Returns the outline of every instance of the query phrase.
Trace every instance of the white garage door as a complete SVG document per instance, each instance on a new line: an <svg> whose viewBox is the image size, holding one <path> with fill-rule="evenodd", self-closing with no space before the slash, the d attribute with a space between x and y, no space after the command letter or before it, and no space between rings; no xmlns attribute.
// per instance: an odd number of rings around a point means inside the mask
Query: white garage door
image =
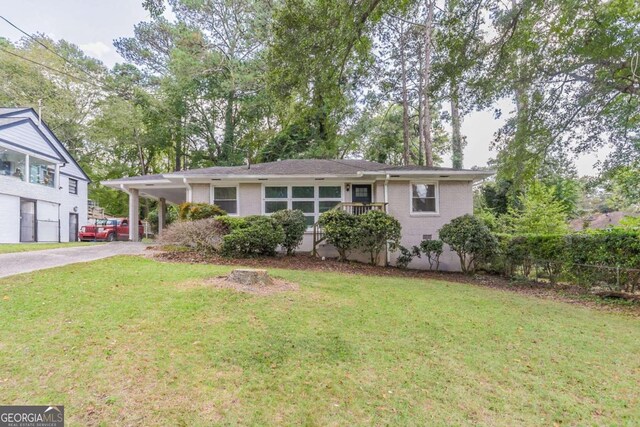
<svg viewBox="0 0 640 427"><path fill-rule="evenodd" d="M20 198L18 197L0 194L0 243L17 243L20 239Z"/></svg>
<svg viewBox="0 0 640 427"><path fill-rule="evenodd" d="M58 242L59 238L58 236L59 230L59 205L57 204L43 201L37 201L37 240L40 242Z"/></svg>

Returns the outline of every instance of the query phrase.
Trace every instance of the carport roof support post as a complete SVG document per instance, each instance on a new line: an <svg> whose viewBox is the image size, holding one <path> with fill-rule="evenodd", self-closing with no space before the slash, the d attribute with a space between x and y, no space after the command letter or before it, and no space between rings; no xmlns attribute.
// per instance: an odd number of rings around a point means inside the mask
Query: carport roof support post
<svg viewBox="0 0 640 427"><path fill-rule="evenodd" d="M138 189L128 189L129 195L129 240L135 242L139 241L139 228L138 224L139 220L139 193Z"/></svg>
<svg viewBox="0 0 640 427"><path fill-rule="evenodd" d="M164 198L160 198L159 201L157 210L158 212L158 235L162 235L165 224L166 218L165 220L166 214L166 199Z"/></svg>

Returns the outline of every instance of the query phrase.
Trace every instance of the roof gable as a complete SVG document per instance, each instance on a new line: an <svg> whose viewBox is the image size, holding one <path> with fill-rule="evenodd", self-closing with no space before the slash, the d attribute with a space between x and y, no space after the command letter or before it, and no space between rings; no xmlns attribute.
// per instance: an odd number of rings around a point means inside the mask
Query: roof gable
<svg viewBox="0 0 640 427"><path fill-rule="evenodd" d="M51 161L64 162L64 158L61 153L37 127L30 118L17 118L15 119L0 119L0 142L7 145L26 150L35 154L46 158Z"/></svg>
<svg viewBox="0 0 640 427"><path fill-rule="evenodd" d="M37 125L39 118L34 109L30 108L8 108L4 107L0 109L0 138L2 138L2 120L14 120L18 119L29 120L32 126L41 136L47 143L57 154L56 159L65 163L60 169L60 173L83 180L90 181L89 178L62 143L49 128L44 121L41 121L41 127Z"/></svg>

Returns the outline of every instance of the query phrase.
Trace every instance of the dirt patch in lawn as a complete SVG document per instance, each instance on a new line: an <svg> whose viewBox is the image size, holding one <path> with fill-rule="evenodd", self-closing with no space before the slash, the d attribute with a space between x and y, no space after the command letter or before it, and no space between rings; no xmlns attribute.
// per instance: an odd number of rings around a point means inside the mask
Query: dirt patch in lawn
<svg viewBox="0 0 640 427"><path fill-rule="evenodd" d="M250 267L263 269L272 268L295 270L330 272L345 274L376 276L403 277L430 280L439 280L451 282L468 284L524 294L537 297L587 306L603 310L629 313L635 316L640 316L640 304L602 299L592 294L586 289L575 286L559 284L553 285L547 282L521 281L516 281L496 275L484 274L469 275L453 272L438 272L377 266L356 262L340 262L334 259L322 259L306 253L299 253L294 256L284 256L238 259L226 258L215 255L208 255L187 251L166 251L156 248L150 255L153 259L163 262L175 262L197 264L207 264Z"/></svg>
<svg viewBox="0 0 640 427"><path fill-rule="evenodd" d="M278 278L272 277L272 283L268 286L249 286L229 280L227 276L218 276L216 277L209 278L202 280L191 280L179 283L178 286L182 289L195 289L203 287L212 287L220 289L230 289L238 292L242 292L257 295L268 295L282 292L295 291L299 290L299 285L295 283L289 282Z"/></svg>

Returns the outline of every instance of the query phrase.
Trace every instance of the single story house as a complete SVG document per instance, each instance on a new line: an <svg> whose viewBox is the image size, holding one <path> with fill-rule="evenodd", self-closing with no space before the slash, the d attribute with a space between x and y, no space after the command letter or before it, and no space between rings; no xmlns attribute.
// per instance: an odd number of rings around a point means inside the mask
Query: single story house
<svg viewBox="0 0 640 427"><path fill-rule="evenodd" d="M130 223L138 222L139 196L150 197L160 201L160 225L164 223L164 210L167 203L198 202L216 204L233 216L267 215L282 209L298 209L306 214L308 229L299 251L311 251L315 248L320 256L335 256L335 249L325 242L318 244L316 224L320 215L330 209L344 209L357 215L371 209L383 210L398 219L402 226L402 245L409 247L419 244L423 239L437 239L439 229L454 218L473 211L472 183L490 176L493 172L476 170L457 170L445 168L414 166L394 166L362 160L300 159L231 167L214 167L161 174L130 177L102 182L106 186L126 191L130 198ZM458 257L448 252L441 257L441 268L449 270L459 269ZM425 259L413 261L412 267L423 267L427 264ZM390 254L388 262L393 264L397 254ZM130 235L132 241L138 236Z"/></svg>
<svg viewBox="0 0 640 427"><path fill-rule="evenodd" d="M62 143L32 108L0 108L0 243L37 242L65 242L77 240L79 228L87 223L87 187L90 180Z"/></svg>

